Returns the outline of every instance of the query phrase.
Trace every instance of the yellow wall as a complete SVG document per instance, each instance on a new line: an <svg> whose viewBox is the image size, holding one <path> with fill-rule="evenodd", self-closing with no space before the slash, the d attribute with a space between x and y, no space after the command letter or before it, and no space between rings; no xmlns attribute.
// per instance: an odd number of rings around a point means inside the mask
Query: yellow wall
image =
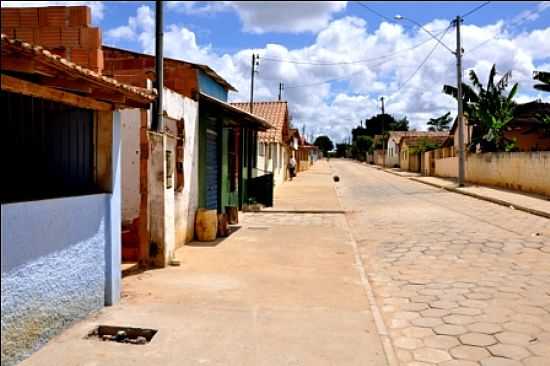
<svg viewBox="0 0 550 366"><path fill-rule="evenodd" d="M466 181L480 184L496 186L528 192L542 194L550 197L550 152L546 151L544 152L528 152L469 154L467 156L465 168L465 177ZM445 177L456 177L458 168L458 157L439 159L435 161L435 175Z"/></svg>

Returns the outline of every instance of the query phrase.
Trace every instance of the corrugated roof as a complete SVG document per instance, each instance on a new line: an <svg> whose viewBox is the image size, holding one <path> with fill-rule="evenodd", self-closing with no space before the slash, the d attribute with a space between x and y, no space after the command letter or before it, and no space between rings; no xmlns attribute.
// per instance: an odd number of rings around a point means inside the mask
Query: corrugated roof
<svg viewBox="0 0 550 366"><path fill-rule="evenodd" d="M229 114L236 117L238 122L242 123L243 122L248 123L260 130L266 130L272 128L271 124L263 118L255 114L251 114L247 111L208 95L204 93L200 93L200 98L205 100L205 101L213 103L219 107L223 108Z"/></svg>
<svg viewBox="0 0 550 366"><path fill-rule="evenodd" d="M274 101L270 102L253 102L253 114L261 117L271 124L274 127L266 131L258 133L258 139L262 142L276 142L284 144L288 135L288 107L286 101ZM250 103L229 103L244 111L250 111Z"/></svg>
<svg viewBox="0 0 550 366"><path fill-rule="evenodd" d="M164 57L165 60L187 64L199 69L209 76L221 85L229 90L237 92L238 90L211 68L207 65L195 63L183 60L176 59L167 57ZM140 56L145 56L154 57L154 55L145 54L129 50L116 47L107 46L103 45L102 48L107 49L124 51L125 52Z"/></svg>
<svg viewBox="0 0 550 366"><path fill-rule="evenodd" d="M104 76L98 73L74 63L64 58L49 51L41 46L35 45L15 39L11 39L4 34L1 35L2 54L10 52L20 54L26 54L43 63L65 72L79 76L90 81L102 83L105 87L114 88L128 95L130 93L141 99L152 101L156 98L156 91L137 87L118 82L117 80Z"/></svg>

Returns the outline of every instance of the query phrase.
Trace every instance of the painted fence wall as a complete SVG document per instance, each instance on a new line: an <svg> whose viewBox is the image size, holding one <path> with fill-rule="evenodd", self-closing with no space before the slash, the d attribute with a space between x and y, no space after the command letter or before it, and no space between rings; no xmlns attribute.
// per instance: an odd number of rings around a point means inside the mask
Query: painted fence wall
<svg viewBox="0 0 550 366"><path fill-rule="evenodd" d="M1 302L2 312L1 327L2 365L12 365L38 349L50 338L58 333L72 321L83 318L92 311L102 308L105 302L106 264L109 259L106 255L109 237L109 216L111 194L92 195L8 204L1 206L1 261L2 265L1 284Z"/></svg>
<svg viewBox="0 0 550 366"><path fill-rule="evenodd" d="M496 186L528 192L542 194L550 197L550 152L519 152L507 153L503 152L501 153L467 154L465 169L465 177L466 181L480 184ZM458 157L452 157L451 158L439 159L435 160L435 175L443 177L457 177L458 165Z"/></svg>

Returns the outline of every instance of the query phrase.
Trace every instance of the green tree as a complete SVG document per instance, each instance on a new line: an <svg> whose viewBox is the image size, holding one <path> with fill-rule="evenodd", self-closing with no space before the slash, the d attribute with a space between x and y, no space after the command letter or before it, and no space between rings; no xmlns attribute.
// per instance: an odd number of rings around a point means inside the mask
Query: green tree
<svg viewBox="0 0 550 366"><path fill-rule="evenodd" d="M333 143L328 136L324 135L317 137L314 142L314 145L318 147L323 153L326 157L328 152L334 149L334 145Z"/></svg>
<svg viewBox="0 0 550 366"><path fill-rule="evenodd" d="M336 144L336 157L348 157L346 156L350 153L351 147L352 146L346 143L339 143L341 144Z"/></svg>
<svg viewBox="0 0 550 366"><path fill-rule="evenodd" d="M360 129L364 130L364 135L372 137L376 135L384 134L389 131L408 131L408 119L404 117L398 120L397 120L392 116L388 114L378 114L366 120L366 127ZM356 131L359 127L355 129ZM353 135L353 129L352 132Z"/></svg>
<svg viewBox="0 0 550 366"><path fill-rule="evenodd" d="M506 96L505 93L512 75L510 71L506 73L495 83L496 69L496 65L492 66L486 86L482 85L476 73L471 69L469 76L472 86L463 83L463 99L465 116L467 116L469 125L473 126L472 141L470 148L472 148L479 144L481 151L485 152L490 151L509 151L514 149L514 141L505 138L504 133L507 126L513 119L513 114L515 106L514 98L518 89L518 83L514 84ZM452 96L456 99L458 95L456 87L445 85L444 92Z"/></svg>
<svg viewBox="0 0 550 366"><path fill-rule="evenodd" d="M429 125L428 131L448 131L450 127L450 123L452 122L452 118L450 116L450 112L447 112L447 113L439 117L435 118L431 118L427 123L428 127Z"/></svg>
<svg viewBox="0 0 550 366"><path fill-rule="evenodd" d="M406 116L394 121L396 122L392 125L390 125L390 131L408 131L409 129L409 122L407 117Z"/></svg>
<svg viewBox="0 0 550 366"><path fill-rule="evenodd" d="M373 146L374 140L369 136L358 136L356 140L353 142L352 147L352 154L354 158L362 161L365 159L366 155L367 152L370 151Z"/></svg>

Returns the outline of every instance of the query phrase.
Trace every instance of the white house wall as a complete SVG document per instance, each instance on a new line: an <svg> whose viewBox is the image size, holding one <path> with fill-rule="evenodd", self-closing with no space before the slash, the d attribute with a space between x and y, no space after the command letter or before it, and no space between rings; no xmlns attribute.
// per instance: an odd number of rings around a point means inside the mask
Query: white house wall
<svg viewBox="0 0 550 366"><path fill-rule="evenodd" d="M140 201L140 147L141 109L125 109L120 112L121 117L122 153L121 157L122 163L122 220L124 224L131 224L133 220L139 217Z"/></svg>
<svg viewBox="0 0 550 366"><path fill-rule="evenodd" d="M386 153L386 166L392 167L396 165L399 166L400 164L400 160L399 147L391 137L388 141Z"/></svg>
<svg viewBox="0 0 550 366"><path fill-rule="evenodd" d="M199 148L198 123L198 103L190 98L184 97L183 102L183 115L185 131L184 150L184 187L182 192L177 192L175 200L176 220L176 246L181 245L192 240L194 235L194 226L195 214L198 207L199 190L198 189L198 154Z"/></svg>

